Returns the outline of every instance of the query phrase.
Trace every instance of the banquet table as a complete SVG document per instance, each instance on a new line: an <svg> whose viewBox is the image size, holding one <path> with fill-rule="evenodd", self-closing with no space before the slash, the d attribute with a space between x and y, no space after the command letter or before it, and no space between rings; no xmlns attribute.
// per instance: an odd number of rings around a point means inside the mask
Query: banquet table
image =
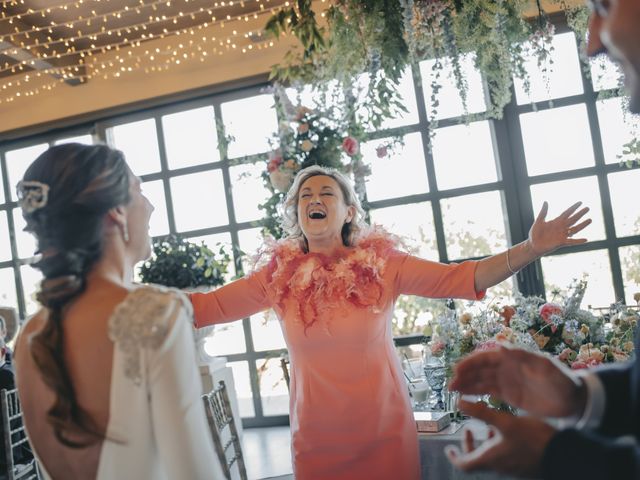
<svg viewBox="0 0 640 480"><path fill-rule="evenodd" d="M488 430L486 424L478 420L470 419L458 424L454 423L439 433L419 433L419 443L421 463L422 480L513 480L513 477L506 476L493 473L465 473L455 468L449 461L444 452L445 447L450 444L460 445L460 440L462 439L463 427L471 428L476 438L483 440L487 438Z"/></svg>

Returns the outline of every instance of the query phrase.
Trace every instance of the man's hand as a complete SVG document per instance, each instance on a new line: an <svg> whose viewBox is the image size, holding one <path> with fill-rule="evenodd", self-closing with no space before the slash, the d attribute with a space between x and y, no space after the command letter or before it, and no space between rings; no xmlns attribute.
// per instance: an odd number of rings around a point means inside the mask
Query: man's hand
<svg viewBox="0 0 640 480"><path fill-rule="evenodd" d="M454 377L449 388L464 394L480 395L489 394L515 407L526 410L531 414L548 417L566 417L583 414L586 403L586 388L560 363L546 356L519 349L510 349L502 347L496 350L479 352L470 355L458 363L454 370Z"/></svg>
<svg viewBox="0 0 640 480"><path fill-rule="evenodd" d="M546 446L556 431L552 427L540 420L529 417L517 417L507 413L503 413L489 408L483 403L476 404L460 401L460 408L466 413L474 417L478 418L495 427L490 433L488 440L476 447L473 435L469 430L465 431L461 452L458 447L451 445L447 446L445 451L452 464L464 471L493 471L508 475L526 478L535 478L540 476L540 465Z"/></svg>

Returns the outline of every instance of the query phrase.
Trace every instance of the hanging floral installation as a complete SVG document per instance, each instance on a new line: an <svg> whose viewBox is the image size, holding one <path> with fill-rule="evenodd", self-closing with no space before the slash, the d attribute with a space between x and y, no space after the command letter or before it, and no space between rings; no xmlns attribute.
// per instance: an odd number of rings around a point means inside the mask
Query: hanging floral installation
<svg viewBox="0 0 640 480"><path fill-rule="evenodd" d="M276 100L275 107L280 119L278 133L271 141L273 149L269 154L263 176L263 182L272 195L259 207L265 211L265 219L264 227L267 233L276 238L280 238L282 233L279 223L280 214L278 208L292 183L295 175L299 170L312 165L319 165L335 169L353 177L356 191L362 202L366 202L364 179L370 172L369 167L364 164L360 146L365 136L365 130L362 122L358 121L355 110L357 104L350 91L337 91L335 85L316 89L315 101L309 105L301 103L298 91L296 103L292 102L285 88L276 83L272 91ZM377 153L380 158L385 157L401 141L397 137L378 145Z"/></svg>
<svg viewBox="0 0 640 480"><path fill-rule="evenodd" d="M473 54L475 66L486 80L488 92L487 109L489 117L500 118L505 105L509 102L514 78L522 79L526 88L528 84L524 63L533 52L542 71L549 69L554 29L539 1L521 0L342 0L335 1L322 13L327 25L318 22L310 0L298 0L289 7L273 15L265 29L276 37L286 34L293 34L301 44L288 52L282 64L274 66L272 76L278 81L320 82L335 79L345 85L353 85L359 76L366 73L370 80L361 106L367 113L362 120L376 127L386 118L403 109L398 89L400 78L407 65L429 58L434 60L432 79L431 118L438 107L438 93L443 85L453 80L466 110L467 82L460 62L465 55ZM582 38L586 29L587 7L572 7L563 0L550 0L565 9L569 24ZM525 17L534 4L537 8L537 17L528 22ZM450 80L443 74L446 63L451 65L454 78Z"/></svg>

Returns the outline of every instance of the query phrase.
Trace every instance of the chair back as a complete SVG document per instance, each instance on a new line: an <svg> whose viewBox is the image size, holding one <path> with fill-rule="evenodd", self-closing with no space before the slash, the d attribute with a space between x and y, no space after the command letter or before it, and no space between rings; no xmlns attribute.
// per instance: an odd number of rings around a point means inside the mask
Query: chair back
<svg viewBox="0 0 640 480"><path fill-rule="evenodd" d="M280 363L283 374L283 376L287 386L287 389L290 390L290 379L289 366L290 364L288 355L285 352L280 358Z"/></svg>
<svg viewBox="0 0 640 480"><path fill-rule="evenodd" d="M227 391L224 381L220 381L217 387L212 391L203 395L203 399L208 422L212 434L213 442L223 470L228 480L231 480L231 467L236 463L240 480L247 480L247 475L241 446Z"/></svg>
<svg viewBox="0 0 640 480"><path fill-rule="evenodd" d="M7 480L35 480L41 478L39 472L36 462L31 452L31 448L28 442L22 418L22 413L17 391L16 389L9 390L3 389L0 392L0 412L2 423L2 438L4 454L3 462L6 467L6 476Z"/></svg>

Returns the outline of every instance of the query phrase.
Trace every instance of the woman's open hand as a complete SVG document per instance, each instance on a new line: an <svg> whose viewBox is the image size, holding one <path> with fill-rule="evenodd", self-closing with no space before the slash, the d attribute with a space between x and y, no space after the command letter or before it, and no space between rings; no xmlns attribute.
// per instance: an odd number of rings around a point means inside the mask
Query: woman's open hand
<svg viewBox="0 0 640 480"><path fill-rule="evenodd" d="M533 251L537 256L541 256L563 246L581 244L586 242L587 238L574 238L574 236L588 226L593 221L590 219L580 221L589 210L588 206L578 210L582 202L578 202L570 207L557 217L547 222L546 217L548 210L548 203L545 201L536 219L529 232L529 242Z"/></svg>

